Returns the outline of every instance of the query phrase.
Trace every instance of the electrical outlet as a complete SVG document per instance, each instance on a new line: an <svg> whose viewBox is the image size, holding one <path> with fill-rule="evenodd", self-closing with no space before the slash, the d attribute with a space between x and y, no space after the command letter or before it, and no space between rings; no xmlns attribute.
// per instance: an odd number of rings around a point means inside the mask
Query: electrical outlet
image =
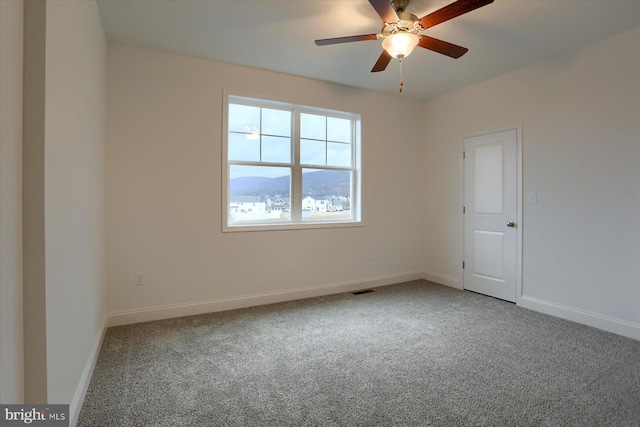
<svg viewBox="0 0 640 427"><path fill-rule="evenodd" d="M138 285L144 285L144 273L141 272L137 272L135 275L135 284Z"/></svg>

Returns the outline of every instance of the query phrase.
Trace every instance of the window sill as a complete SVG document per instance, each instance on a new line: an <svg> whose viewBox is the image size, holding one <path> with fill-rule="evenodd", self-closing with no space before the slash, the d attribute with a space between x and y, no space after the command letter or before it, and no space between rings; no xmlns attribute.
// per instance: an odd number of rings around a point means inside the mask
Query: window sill
<svg viewBox="0 0 640 427"><path fill-rule="evenodd" d="M351 228L360 227L364 227L364 223L361 221L354 221L350 222L310 222L274 224L266 225L262 224L258 225L251 224L243 225L223 225L222 232L243 232L266 231L278 231L295 230L318 229Z"/></svg>

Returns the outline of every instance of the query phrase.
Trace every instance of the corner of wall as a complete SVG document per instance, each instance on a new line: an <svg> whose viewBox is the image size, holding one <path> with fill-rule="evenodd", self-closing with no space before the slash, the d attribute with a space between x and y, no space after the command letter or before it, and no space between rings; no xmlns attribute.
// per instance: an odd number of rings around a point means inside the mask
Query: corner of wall
<svg viewBox="0 0 640 427"><path fill-rule="evenodd" d="M79 417L82 407L99 355L100 351L107 329L107 316L105 315L102 321L97 335L96 336L88 358L84 367L76 390L70 403L70 425L75 426Z"/></svg>
<svg viewBox="0 0 640 427"><path fill-rule="evenodd" d="M0 211L0 244L2 256L0 260L0 341L0 402L8 404L19 404L24 402L24 365L22 248L22 160L23 92L23 0L11 1L0 1L0 91L2 95L0 102L0 163Z"/></svg>

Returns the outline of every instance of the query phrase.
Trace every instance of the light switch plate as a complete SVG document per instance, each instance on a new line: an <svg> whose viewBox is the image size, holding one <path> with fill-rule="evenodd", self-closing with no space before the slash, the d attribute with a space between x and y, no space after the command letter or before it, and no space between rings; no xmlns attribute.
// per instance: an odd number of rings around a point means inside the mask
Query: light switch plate
<svg viewBox="0 0 640 427"><path fill-rule="evenodd" d="M537 202L537 193L533 192L528 194L527 196L528 204L536 204Z"/></svg>

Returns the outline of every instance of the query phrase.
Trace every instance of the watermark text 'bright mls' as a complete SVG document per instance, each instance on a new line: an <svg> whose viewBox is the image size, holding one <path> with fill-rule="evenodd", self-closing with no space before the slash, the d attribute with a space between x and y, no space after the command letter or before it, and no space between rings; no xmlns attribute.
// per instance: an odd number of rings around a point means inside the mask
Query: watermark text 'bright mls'
<svg viewBox="0 0 640 427"><path fill-rule="evenodd" d="M55 404L57 405L0 405L0 427L8 426L31 425L42 427L50 427L63 426L68 427L69 423L69 405Z"/></svg>

